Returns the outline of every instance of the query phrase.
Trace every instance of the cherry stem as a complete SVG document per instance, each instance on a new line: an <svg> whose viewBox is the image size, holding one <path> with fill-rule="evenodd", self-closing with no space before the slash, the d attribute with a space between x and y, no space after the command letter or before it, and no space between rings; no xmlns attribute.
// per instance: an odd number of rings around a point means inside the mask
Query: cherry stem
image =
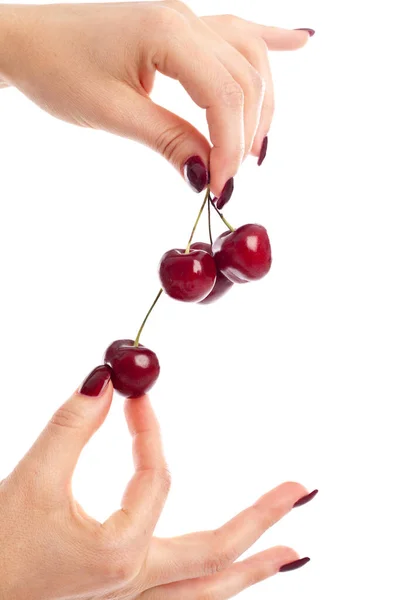
<svg viewBox="0 0 400 600"><path fill-rule="evenodd" d="M208 200L208 224L209 236L211 247L213 244L212 230L211 223L211 199L209 195Z"/></svg>
<svg viewBox="0 0 400 600"><path fill-rule="evenodd" d="M198 224L203 211L206 204L210 196L210 190L211 189L207 188L204 200L203 201L199 212L192 230L187 246L185 251L185 255L189 253L191 244Z"/></svg>
<svg viewBox="0 0 400 600"><path fill-rule="evenodd" d="M163 292L163 289L161 288L147 313L142 323L138 332L134 343L134 347L138 347L141 334L148 319L151 313L158 301Z"/></svg>
<svg viewBox="0 0 400 600"><path fill-rule="evenodd" d="M210 195L210 191L209 187L208 187L203 201L199 212L192 230L190 238L185 251L185 255L189 253L191 244L198 224L206 203L208 201L210 204L211 200ZM154 308L163 292L163 288L161 288L146 315L142 323L138 332L134 344L134 348L139 346L140 337L147 321ZM209 208L209 218L210 236L210 240L211 238L210 212Z"/></svg>
<svg viewBox="0 0 400 600"><path fill-rule="evenodd" d="M232 226L230 224L212 201L211 203L217 213L221 219L231 232L234 232L235 230L236 229Z"/></svg>

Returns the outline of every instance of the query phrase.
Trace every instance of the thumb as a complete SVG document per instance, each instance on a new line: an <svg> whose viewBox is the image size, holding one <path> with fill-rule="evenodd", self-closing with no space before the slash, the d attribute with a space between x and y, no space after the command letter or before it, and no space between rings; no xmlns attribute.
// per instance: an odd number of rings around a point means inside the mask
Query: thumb
<svg viewBox="0 0 400 600"><path fill-rule="evenodd" d="M111 377L111 369L106 365L102 365L92 371L77 391L55 413L48 424L22 462L22 468L25 463L36 478L40 473L40 480L49 485L49 477L53 486L69 484L80 455L85 445L105 420L111 405L113 389L110 383Z"/></svg>
<svg viewBox="0 0 400 600"><path fill-rule="evenodd" d="M138 141L148 146L165 157L181 174L194 191L201 192L208 184L208 171L207 167L211 150L209 142L197 129L188 122L172 112L153 102L150 98L137 93L125 84L119 83L117 90L113 91L112 102L113 110L107 111L107 121L105 128L112 133Z"/></svg>

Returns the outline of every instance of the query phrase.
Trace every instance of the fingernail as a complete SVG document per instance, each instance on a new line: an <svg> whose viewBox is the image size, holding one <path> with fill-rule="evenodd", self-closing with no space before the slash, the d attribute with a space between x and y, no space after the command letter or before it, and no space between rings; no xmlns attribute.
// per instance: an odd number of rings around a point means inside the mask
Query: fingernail
<svg viewBox="0 0 400 600"><path fill-rule="evenodd" d="M79 393L86 396L95 397L100 396L104 391L110 381L112 372L111 368L107 365L103 365L98 367L97 367L90 373L81 386Z"/></svg>
<svg viewBox="0 0 400 600"><path fill-rule="evenodd" d="M279 570L279 572L286 572L298 569L307 564L310 560L309 556L304 558L300 559L297 560L282 566Z"/></svg>
<svg viewBox="0 0 400 600"><path fill-rule="evenodd" d="M296 28L295 30L303 31L307 31L308 32L310 37L313 37L316 31L310 28Z"/></svg>
<svg viewBox="0 0 400 600"><path fill-rule="evenodd" d="M311 501L318 493L318 489L315 489L310 493L299 499L293 506L293 508L302 506L303 505Z"/></svg>
<svg viewBox="0 0 400 600"><path fill-rule="evenodd" d="M259 157L257 162L258 166L261 166L266 156L268 145L268 136L265 136L265 137L262 144Z"/></svg>
<svg viewBox="0 0 400 600"><path fill-rule="evenodd" d="M232 176L226 183L219 197L220 198L214 199L216 202L216 207L221 210L229 201L231 197L234 190L234 179Z"/></svg>
<svg viewBox="0 0 400 600"><path fill-rule="evenodd" d="M198 156L192 156L185 162L183 171L185 179L195 192L200 193L206 186L209 180L208 171L202 159Z"/></svg>

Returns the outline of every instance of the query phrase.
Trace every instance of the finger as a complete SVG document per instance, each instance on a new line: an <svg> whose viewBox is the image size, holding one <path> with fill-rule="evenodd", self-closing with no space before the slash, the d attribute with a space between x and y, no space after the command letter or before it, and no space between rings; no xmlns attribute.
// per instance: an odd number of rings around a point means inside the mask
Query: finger
<svg viewBox="0 0 400 600"><path fill-rule="evenodd" d="M281 51L299 49L306 45L310 38L314 35L315 31L310 28L289 29L267 26L242 19L234 15L202 16L202 20L210 27L216 31L224 38L230 37L230 44L233 37L245 35L248 41L252 39L262 39L269 49Z"/></svg>
<svg viewBox="0 0 400 600"><path fill-rule="evenodd" d="M258 127L256 131L251 149L251 153L255 156L259 157L265 139L268 134L270 129L275 107L274 94L274 89L272 75L268 58L268 50L265 44L262 40L255 38L250 43L238 42L238 50L245 56L248 61L260 75L265 83L265 90Z"/></svg>
<svg viewBox="0 0 400 600"><path fill-rule="evenodd" d="M301 29L294 29L294 30L265 26L254 23L249 23L255 34L262 38L266 44L269 50L278 51L291 51L300 49L306 45L310 38L314 34L312 29L307 30Z"/></svg>
<svg viewBox="0 0 400 600"><path fill-rule="evenodd" d="M236 29L232 30L228 28L222 28L220 23L218 30L224 37L253 68L253 71L257 73L262 85L263 91L262 101L258 118L256 131L253 132L253 139L250 147L252 154L259 157L265 138L268 134L272 121L274 110L274 92L272 75L268 58L268 50L266 44L261 38L244 35L242 31Z"/></svg>
<svg viewBox="0 0 400 600"><path fill-rule="evenodd" d="M244 157L248 154L253 145L254 139L259 126L265 91L265 81L261 74L247 58L245 54L237 51L236 48L229 44L224 44L221 50L216 49L215 53L234 79L240 86L243 91L244 97L244 134L245 138Z"/></svg>
<svg viewBox="0 0 400 600"><path fill-rule="evenodd" d="M251 586L277 574L281 567L298 559L298 554L292 549L285 547L276 547L255 555L244 561L237 563L224 571L205 577L170 584L151 589L143 595L143 600L189 600L199 598L207 598L211 600L225 600L234 596Z"/></svg>
<svg viewBox="0 0 400 600"><path fill-rule="evenodd" d="M120 136L132 139L148 146L166 158L181 174L196 192L202 191L206 187L208 180L208 166L210 154L210 145L206 138L194 127L189 123L175 114L153 102L148 96L139 94L131 89L127 84L117 81L114 86L108 88L107 97L103 99L103 105L90 124Z"/></svg>
<svg viewBox="0 0 400 600"><path fill-rule="evenodd" d="M252 146L255 134L258 128L265 87L265 82L256 68L248 61L245 53L241 52L236 43L238 36L237 30L227 27L225 23L220 23L220 26L212 26L214 22L208 23L206 19L195 19L193 25L205 41L206 46L211 50L240 86L244 95L244 124L245 142L244 155L246 156ZM257 40L262 47L265 55L265 44L262 40ZM244 36L244 46L250 42L248 36Z"/></svg>
<svg viewBox="0 0 400 600"><path fill-rule="evenodd" d="M170 483L169 473L163 452L159 425L148 398L145 396L141 398L128 398L125 405L125 412L129 430L133 438L133 455L135 470L135 474L128 485L122 500L121 510L116 513L104 524L119 533L134 534L136 538L140 538L145 542L151 537L159 518L169 491Z"/></svg>
<svg viewBox="0 0 400 600"><path fill-rule="evenodd" d="M248 508L220 528L214 531L202 532L171 539L155 539L150 549L149 565L151 565L148 576L154 585L208 575L224 569L235 561L251 546L274 524L291 511L295 503L307 494L306 489L299 484L290 482L281 485L260 498L254 505Z"/></svg>
<svg viewBox="0 0 400 600"><path fill-rule="evenodd" d="M113 390L110 380L112 375L109 367L102 365L91 372L77 392L63 405L58 409L21 464L21 467L26 469L28 478L32 476L43 489L50 489L59 490L64 493L65 488L70 486L70 482L77 462L83 448L104 421L111 405ZM53 485L49 486L49 478ZM46 486L42 483L46 479Z"/></svg>
<svg viewBox="0 0 400 600"><path fill-rule="evenodd" d="M188 20L175 10L165 10L162 17L168 16L163 25L149 40L154 63L148 66L149 74L152 68L180 81L195 103L206 111L212 149L207 141L197 130L182 119L150 101L144 90L142 95L123 82L116 82L107 89L107 98L102 90L102 104L95 119L100 123L93 123L93 117L86 118L87 123L126 137L141 141L162 154L190 180L186 167L187 160L197 155L205 166L210 164L210 186L214 195L218 197L227 181L235 175L242 161L244 150L244 95L241 87L213 53L208 50L202 39L198 40ZM199 179L207 184L208 175Z"/></svg>
<svg viewBox="0 0 400 600"><path fill-rule="evenodd" d="M241 87L215 55L207 49L202 37L196 35L188 20L174 11L170 11L182 20L178 23L171 23L171 30L165 29L166 35L157 36L153 41L156 47L157 61L157 69L164 74L179 80L196 104L205 109L210 133L210 138L213 146L210 157L211 177L210 186L214 195L218 197L227 181L235 175L241 163L244 152L244 95ZM179 39L175 34L179 30Z"/></svg>

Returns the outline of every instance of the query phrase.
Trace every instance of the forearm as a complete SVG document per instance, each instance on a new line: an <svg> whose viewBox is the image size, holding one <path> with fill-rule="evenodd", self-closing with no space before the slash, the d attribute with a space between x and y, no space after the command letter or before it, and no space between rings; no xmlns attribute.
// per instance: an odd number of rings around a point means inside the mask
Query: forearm
<svg viewBox="0 0 400 600"><path fill-rule="evenodd" d="M23 39L23 35L24 21L23 16L25 7L22 5L4 5L0 4L0 88L12 84L13 75L17 67L21 49L21 43Z"/></svg>

